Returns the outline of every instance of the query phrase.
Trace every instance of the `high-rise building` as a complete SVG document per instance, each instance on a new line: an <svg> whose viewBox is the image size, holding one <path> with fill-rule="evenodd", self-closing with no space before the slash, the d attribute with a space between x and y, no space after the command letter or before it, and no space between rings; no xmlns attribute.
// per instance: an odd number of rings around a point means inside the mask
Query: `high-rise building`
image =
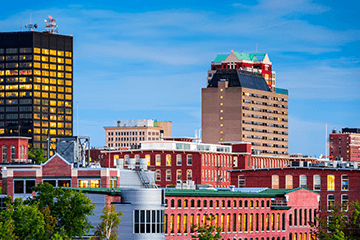
<svg viewBox="0 0 360 240"><path fill-rule="evenodd" d="M334 129L330 135L329 133L329 146L330 156L333 156L335 160L338 160L354 162L360 162L360 128L343 128L341 132L337 133Z"/></svg>
<svg viewBox="0 0 360 240"><path fill-rule="evenodd" d="M230 142L249 142L251 143L254 154L283 156L288 155L288 91L284 89L270 88L263 76L259 73L251 72L239 69L220 69L215 71L206 88L202 88L202 141L205 143L214 143L214 144Z"/></svg>
<svg viewBox="0 0 360 240"><path fill-rule="evenodd" d="M208 81L207 85L211 79L213 74L219 69L238 69L261 74L264 78L270 88L275 88L276 82L276 76L275 71L272 70L272 64L267 53L263 53L247 54L242 52L238 53L233 51L232 50L230 54L226 54L216 55L215 59L211 64L211 70L208 71L208 75L207 79Z"/></svg>
<svg viewBox="0 0 360 240"><path fill-rule="evenodd" d="M48 136L60 137L63 136L72 136L73 118L73 37L55 34L48 32L23 31L21 32L12 32L0 33L0 135L11 136L11 135L32 137L28 144L36 149L41 148L46 151L47 147L47 140Z"/></svg>

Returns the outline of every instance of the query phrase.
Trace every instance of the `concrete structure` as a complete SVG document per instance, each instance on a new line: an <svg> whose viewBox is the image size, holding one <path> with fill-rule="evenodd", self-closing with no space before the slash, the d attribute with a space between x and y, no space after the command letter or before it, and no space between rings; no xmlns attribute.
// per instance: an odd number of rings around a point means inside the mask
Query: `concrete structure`
<svg viewBox="0 0 360 240"><path fill-rule="evenodd" d="M227 69L216 71L207 87L202 89L202 140L204 143L241 142L250 142L255 154L260 155L271 155L288 156L288 98L287 91L280 91L276 89L272 92L261 75L238 70Z"/></svg>
<svg viewBox="0 0 360 240"><path fill-rule="evenodd" d="M275 75L275 71L272 71L272 64L267 53L246 54L242 52L239 53L232 50L230 54L217 55L214 60L211 64L211 69L208 73L207 84L211 81L211 79L216 70L223 69L236 69L245 70L245 71L258 73L262 75L270 88L275 88L276 82Z"/></svg>
<svg viewBox="0 0 360 240"><path fill-rule="evenodd" d="M337 133L334 129L330 135L329 133L329 155L334 157L334 159L345 161L356 162L360 162L360 129L355 129L343 128L341 132Z"/></svg>
<svg viewBox="0 0 360 240"><path fill-rule="evenodd" d="M137 125L130 125L122 124L119 120L116 127L104 127L105 131L105 146L113 148L133 148L135 149L140 147L140 141L144 141L159 140L163 137L172 137L172 121L164 121L142 120L137 120Z"/></svg>
<svg viewBox="0 0 360 240"><path fill-rule="evenodd" d="M33 138L28 142L36 149L41 148L47 151L47 136L72 136L73 110L73 40L72 36L66 36L44 32L23 31L25 32L14 32L0 33L0 135L7 136L24 136Z"/></svg>

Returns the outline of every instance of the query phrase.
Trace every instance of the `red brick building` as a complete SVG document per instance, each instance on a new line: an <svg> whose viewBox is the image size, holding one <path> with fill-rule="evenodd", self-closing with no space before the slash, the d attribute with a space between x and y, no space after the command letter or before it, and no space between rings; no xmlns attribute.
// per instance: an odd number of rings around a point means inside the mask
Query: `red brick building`
<svg viewBox="0 0 360 240"><path fill-rule="evenodd" d="M0 138L0 148L1 150L0 163L6 163L23 162L27 162L28 160L28 141L32 138L27 137L13 136L3 136L1 137Z"/></svg>
<svg viewBox="0 0 360 240"><path fill-rule="evenodd" d="M172 240L177 239L190 239L193 234L196 226L204 226L205 222L216 226L220 226L223 239L288 239L310 239L310 227L308 222L313 220L318 207L318 193L301 188L297 189L258 189L258 192L215 191L205 190L195 190L165 189L167 207L165 209L165 229L166 239ZM206 220L208 218L212 219L210 221Z"/></svg>
<svg viewBox="0 0 360 240"><path fill-rule="evenodd" d="M329 151L330 155L337 159L344 161L355 162L360 162L360 129L354 129L344 128L341 132L337 133L334 129L330 135L329 133Z"/></svg>
<svg viewBox="0 0 360 240"><path fill-rule="evenodd" d="M360 170L352 168L315 167L286 167L284 168L252 169L252 170L241 169L231 171L231 184L236 186L249 187L266 187L274 189L282 188L291 189L300 187L304 187L320 193L320 205L330 206L337 202L346 204L350 201L360 200L360 185L359 181L360 175Z"/></svg>

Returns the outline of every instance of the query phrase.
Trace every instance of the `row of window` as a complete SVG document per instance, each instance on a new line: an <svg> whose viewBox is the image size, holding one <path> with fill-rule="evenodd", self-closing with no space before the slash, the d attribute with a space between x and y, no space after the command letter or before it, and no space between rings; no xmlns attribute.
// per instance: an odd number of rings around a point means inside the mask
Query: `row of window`
<svg viewBox="0 0 360 240"><path fill-rule="evenodd" d="M28 53L34 53L32 52L39 54L56 56L65 57L63 56L71 58L72 57L72 53L69 51L63 51L50 49L42 48L43 49L37 48L9 48L3 49L5 48L0 48L0 54L5 54L3 53L9 54Z"/></svg>
<svg viewBox="0 0 360 240"><path fill-rule="evenodd" d="M335 191L335 175L327 175L327 191ZM321 191L321 176L319 175L313 175L313 190L316 191ZM348 191L349 189L349 179L348 175L342 175L341 178L341 190L344 191ZM293 187L293 176L291 175L286 175L285 178L285 188L288 189L292 189ZM279 189L279 175L272 175L272 188L275 189ZM306 188L307 186L307 176L305 175L300 175L299 178L299 187L303 187ZM239 179L240 181L240 176L239 175ZM241 177L242 180L244 178L242 177Z"/></svg>
<svg viewBox="0 0 360 240"><path fill-rule="evenodd" d="M24 160L26 155L27 149L28 148L23 145L21 146L19 146L18 151L19 151L18 156L19 159ZM7 146L4 145L2 148L2 163L6 163L9 161L8 156L8 150ZM16 161L16 148L15 146L11 146L10 149L11 154L10 159L11 163L12 162Z"/></svg>
<svg viewBox="0 0 360 240"><path fill-rule="evenodd" d="M139 135L145 135L145 132L140 132L134 131L136 132L129 132L121 131L119 132L115 132L115 136L128 136L130 135L137 136L139 132ZM159 133L160 132L148 132L148 135L157 135L158 137ZM108 132L108 136L114 136L114 132Z"/></svg>
<svg viewBox="0 0 360 240"><path fill-rule="evenodd" d="M217 181L224 182L229 182L230 177L230 173L225 171L219 170L202 170L202 180L205 181L212 181L219 182Z"/></svg>
<svg viewBox="0 0 360 240"><path fill-rule="evenodd" d="M164 211L162 210L134 210L134 219L133 232L136 233L164 233Z"/></svg>
<svg viewBox="0 0 360 240"><path fill-rule="evenodd" d="M43 69L47 69L59 71L63 71L72 72L72 66L64 65L66 66L60 64L64 64L64 59L59 57L56 61L56 58L50 58L50 62L55 63L57 62L59 65L53 64L34 62L34 64L31 62L23 62L17 63L19 62L14 62L0 63L0 69L22 68L32 68L33 66L36 68ZM6 59L8 61L18 61L18 56L7 56ZM20 56L20 58L28 58L25 60L31 60L32 56ZM65 59L66 64L71 64L71 60L69 59ZM34 56L35 60L41 61L40 60L39 56ZM48 57L44 57L42 58L46 58ZM21 59L19 60L23 60L25 59Z"/></svg>
<svg viewBox="0 0 360 240"><path fill-rule="evenodd" d="M285 98L273 97L272 98L268 96L259 94L249 93L243 92L244 97L245 96L248 96L258 98L268 99L278 101L288 102L289 101Z"/></svg>
<svg viewBox="0 0 360 240"><path fill-rule="evenodd" d="M270 200L260 200L262 201L256 200L237 200L226 200L228 201L222 200L206 200L200 201L202 200L197 200L196 203L196 207L199 208L217 208L221 207L222 208L235 209L240 208L238 209L247 208L260 208L264 209L266 203L266 208L268 208L269 209L271 205ZM189 202L188 198L183 200L179 199L178 198L176 207L179 208L188 208L189 206ZM195 208L195 200L191 198L190 203L190 208ZM170 208L175 208L175 201L173 198L170 202ZM168 201L166 198L165 203L168 208ZM209 202L209 207L208 205Z"/></svg>
<svg viewBox="0 0 360 240"><path fill-rule="evenodd" d="M145 139L145 137L123 137L119 138L121 137L117 138L116 136L115 141L139 141L137 140L142 141L146 140ZM151 137L147 138L149 140L159 140L159 138L149 138ZM109 136L108 141L114 141L114 138L112 137L110 138Z"/></svg>
<svg viewBox="0 0 360 240"><path fill-rule="evenodd" d="M246 103L250 104L263 105L268 106L272 107L270 106L281 108L287 108L287 105L276 104L272 104L267 102L256 101L252 100L243 99L243 102ZM282 114L285 115L284 111Z"/></svg>
<svg viewBox="0 0 360 240"><path fill-rule="evenodd" d="M72 86L72 82L71 80L67 80L50 78L51 79L47 78L35 77L34 79L34 83L50 84L55 85L63 85ZM24 83L29 83L33 82L33 78L29 77L8 77L4 78L0 78L0 83L4 83L5 80L6 82L7 83L19 83L17 82Z"/></svg>
<svg viewBox="0 0 360 240"><path fill-rule="evenodd" d="M286 231L285 213L280 214L280 213L275 214L275 213L270 214L258 213L255 214L251 213L239 214L233 213L235 214L209 214L198 215L192 214L191 215L185 214L184 215L178 214L176 216L176 223L175 220L175 215L173 214L170 215L168 221L168 216L169 215L165 214L165 233L168 233L168 229L167 227L169 224L169 234L180 233L193 233L196 228L203 227L207 225L214 226L215 228L220 227L221 232L238 232L281 231Z"/></svg>

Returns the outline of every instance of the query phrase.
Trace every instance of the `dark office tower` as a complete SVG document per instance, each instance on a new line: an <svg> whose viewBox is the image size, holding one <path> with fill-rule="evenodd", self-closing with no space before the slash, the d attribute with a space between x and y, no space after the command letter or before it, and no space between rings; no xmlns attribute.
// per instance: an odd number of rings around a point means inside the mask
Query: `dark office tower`
<svg viewBox="0 0 360 240"><path fill-rule="evenodd" d="M0 33L0 135L10 136L12 135L33 137L28 145L38 148L47 149L47 140L48 136L58 137L67 136L72 136L73 110L73 40L72 36L66 36L44 32L37 32L29 31L27 32L16 32Z"/></svg>

